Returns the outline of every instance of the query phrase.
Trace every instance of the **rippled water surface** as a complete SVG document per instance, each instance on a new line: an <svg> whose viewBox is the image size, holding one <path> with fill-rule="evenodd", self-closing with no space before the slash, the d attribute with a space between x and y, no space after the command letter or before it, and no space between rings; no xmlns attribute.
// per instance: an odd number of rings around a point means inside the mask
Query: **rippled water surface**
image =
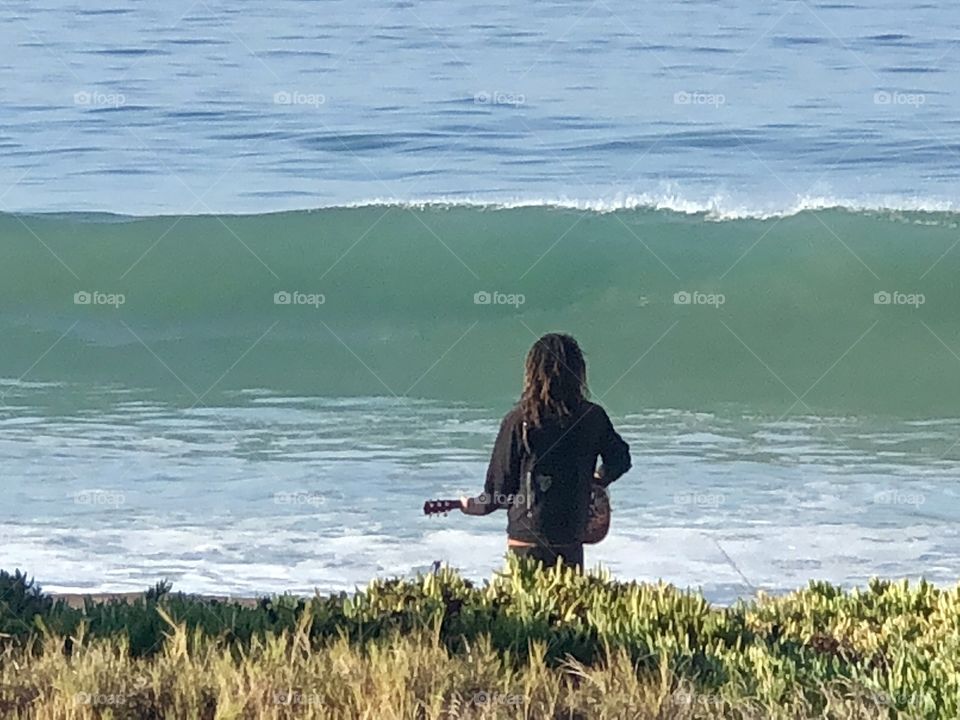
<svg viewBox="0 0 960 720"><path fill-rule="evenodd" d="M869 198L934 204L954 201L959 170L956 139L960 102L954 83L960 66L960 9L950 3L794 2L577 3L553 0L522 7L504 0L412 3L287 0L264 5L226 1L143 3L126 0L95 0L84 3L3 3L0 12L0 70L5 95L0 116L2 209L14 210L103 210L132 213L255 212L393 198L581 199L614 202L633 196L659 199L679 206L712 202L733 208L781 208L809 196L861 202Z"/></svg>

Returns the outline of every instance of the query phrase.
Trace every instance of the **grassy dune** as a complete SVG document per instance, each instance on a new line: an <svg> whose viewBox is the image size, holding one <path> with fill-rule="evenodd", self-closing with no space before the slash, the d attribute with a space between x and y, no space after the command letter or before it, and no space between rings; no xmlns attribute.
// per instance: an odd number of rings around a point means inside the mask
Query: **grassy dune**
<svg viewBox="0 0 960 720"><path fill-rule="evenodd" d="M543 572L512 559L505 573L478 587L449 570L407 581L376 581L355 596L265 599L253 606L192 598L159 586L140 599L93 603L78 609L44 595L21 575L0 574L0 717L71 718L407 718L960 718L960 590L874 581L869 588L849 593L819 582L785 597L765 598L727 608L712 608L700 595L666 586L615 582L603 575L579 576L556 568Z"/></svg>

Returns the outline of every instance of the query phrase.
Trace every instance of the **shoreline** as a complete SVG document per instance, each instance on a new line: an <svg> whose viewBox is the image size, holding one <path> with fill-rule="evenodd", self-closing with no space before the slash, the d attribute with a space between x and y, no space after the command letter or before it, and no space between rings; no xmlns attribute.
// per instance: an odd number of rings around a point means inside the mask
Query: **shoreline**
<svg viewBox="0 0 960 720"><path fill-rule="evenodd" d="M55 601L65 601L70 608L80 609L84 608L84 600L89 599L98 605L113 602L123 602L132 603L146 598L147 590L138 592L105 592L83 593L47 593ZM258 596L248 596L212 595L185 592L181 593L175 590L171 590L170 595L181 595L192 600L214 603L237 604L243 607L253 608L257 606L261 599L277 597L277 594L266 594ZM287 594L292 597L310 598L314 595L301 595Z"/></svg>

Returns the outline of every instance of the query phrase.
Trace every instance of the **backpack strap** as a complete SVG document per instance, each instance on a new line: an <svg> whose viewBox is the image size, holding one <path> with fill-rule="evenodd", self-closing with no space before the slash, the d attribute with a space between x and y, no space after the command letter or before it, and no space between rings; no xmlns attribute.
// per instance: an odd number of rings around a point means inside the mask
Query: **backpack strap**
<svg viewBox="0 0 960 720"><path fill-rule="evenodd" d="M525 455L521 457L521 469L522 481L524 485L526 512L528 518L532 516L533 493L532 474L535 463L533 460L533 454L529 444L528 433L528 428L529 424L527 420L522 420L521 436L522 444Z"/></svg>

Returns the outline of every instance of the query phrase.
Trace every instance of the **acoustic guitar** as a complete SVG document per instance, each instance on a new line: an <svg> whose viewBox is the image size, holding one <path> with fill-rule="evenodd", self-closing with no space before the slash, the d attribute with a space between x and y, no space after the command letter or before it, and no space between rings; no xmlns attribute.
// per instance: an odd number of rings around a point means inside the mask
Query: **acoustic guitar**
<svg viewBox="0 0 960 720"><path fill-rule="evenodd" d="M598 485L592 485L587 525L581 540L584 544L595 544L601 542L608 534L611 518L611 508L609 495L606 489ZM424 515L446 514L452 511L459 510L461 506L460 500L451 500L438 499L426 501L423 506Z"/></svg>

